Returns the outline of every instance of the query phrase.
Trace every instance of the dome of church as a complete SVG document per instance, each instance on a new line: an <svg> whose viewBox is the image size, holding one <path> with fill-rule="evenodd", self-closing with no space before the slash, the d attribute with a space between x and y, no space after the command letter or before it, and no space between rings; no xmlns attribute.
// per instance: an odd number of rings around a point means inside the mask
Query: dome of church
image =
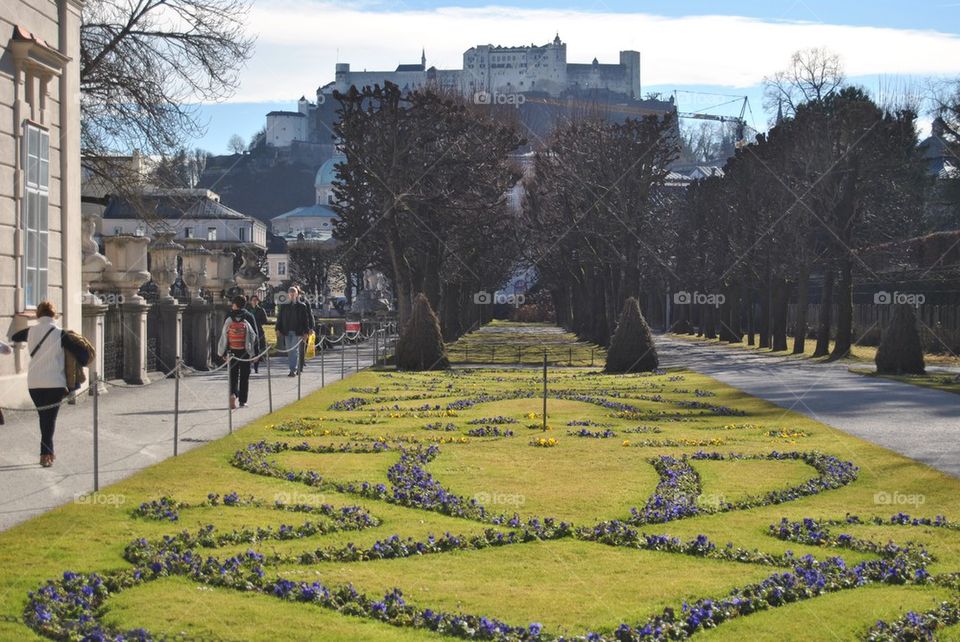
<svg viewBox="0 0 960 642"><path fill-rule="evenodd" d="M334 157L323 163L316 174L315 185L316 188L327 188L331 186L336 176L336 164L342 161L342 158Z"/></svg>

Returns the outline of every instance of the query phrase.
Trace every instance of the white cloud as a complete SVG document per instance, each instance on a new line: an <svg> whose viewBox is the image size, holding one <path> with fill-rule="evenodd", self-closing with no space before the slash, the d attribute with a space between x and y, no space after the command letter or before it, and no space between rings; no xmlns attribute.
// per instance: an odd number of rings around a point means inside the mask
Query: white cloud
<svg viewBox="0 0 960 642"><path fill-rule="evenodd" d="M588 62L596 57L602 62L616 62L621 48L641 51L643 85L722 85L744 88L758 84L764 76L784 66L793 50L820 45L841 54L849 77L882 74L951 75L960 73L960 37L931 31L819 24L803 22L774 22L731 16L696 16L673 18L637 13L609 13L493 7L481 8L442 8L431 11L371 11L323 2L280 0L256 0L249 25L259 37L256 54L242 75L242 86L233 101L285 100L313 94L318 86L332 80L335 62L349 62L353 69L392 69L400 62L418 62L421 48L426 46L428 64L443 68L460 68L463 51L475 44L544 44L558 32L568 45L568 62Z"/></svg>

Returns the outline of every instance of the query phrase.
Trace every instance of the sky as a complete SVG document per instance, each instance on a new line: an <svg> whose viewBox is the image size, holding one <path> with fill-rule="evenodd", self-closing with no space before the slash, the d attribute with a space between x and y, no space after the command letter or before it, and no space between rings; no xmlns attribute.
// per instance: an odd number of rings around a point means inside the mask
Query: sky
<svg viewBox="0 0 960 642"><path fill-rule="evenodd" d="M960 1L938 0L887 1L767 0L687 1L565 0L339 0L253 0L248 29L258 38L255 53L242 72L239 90L227 103L201 106L200 111L207 134L192 145L223 154L233 133L248 138L263 126L268 110L293 109L301 94L313 100L318 87L332 80L335 62L349 62L353 70L392 70L401 62L419 62L421 48L426 50L428 67L461 68L463 51L476 44L545 44L557 34L567 43L568 62L617 62L620 49L640 50L643 93L658 92L666 96L677 89L680 111L704 111L726 99L688 91L748 96L747 122L762 130L769 119L761 104L763 78L786 66L792 52L807 47L825 47L839 54L850 80L874 92L883 87L922 88L931 79L960 78ZM728 105L710 113L737 113L740 106ZM921 128L929 127L929 116L921 118Z"/></svg>

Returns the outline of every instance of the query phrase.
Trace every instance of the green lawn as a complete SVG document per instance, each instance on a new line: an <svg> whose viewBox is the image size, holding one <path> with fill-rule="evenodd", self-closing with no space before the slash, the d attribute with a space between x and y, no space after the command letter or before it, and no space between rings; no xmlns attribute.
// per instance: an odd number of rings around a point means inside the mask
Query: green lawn
<svg viewBox="0 0 960 642"><path fill-rule="evenodd" d="M875 551L781 540L767 531L782 519L843 520L848 513L887 520L896 512L960 521L960 482L932 469L689 371L611 377L589 368L555 368L549 373L548 432L541 432L540 372L503 367L420 374L365 370L220 440L148 469L101 491L112 503L73 502L0 534L0 641L44 638L22 621L29 594L67 571L119 579L136 565L147 580L104 597L92 614L110 631L144 628L157 638L244 640L420 640L464 638L467 627L483 638L476 622L446 626L444 635L428 629L422 610L494 618L514 627L542 624L542 639L599 632L608 641L622 622L637 627L669 607L684 619L682 607L703 598L724 599L732 590L793 569L768 563L782 556L842 557L848 566L879 560ZM703 640L860 640L878 619L894 621L910 610L925 611L960 597L950 574L960 571L960 529L856 522L829 527L864 542L922 545L932 555L925 568L936 581L877 582L765 608L692 635ZM637 532L692 540L703 534L721 550L729 543L750 558L743 561L590 540L594 525L631 518L665 482L650 460L666 455L676 458L700 451L721 455L685 461L700 490L697 516L632 526ZM155 554L137 565L124 558L125 547L141 537L159 548L165 536L197 532L210 523L215 531L177 549L225 568L251 551L267 556L262 562L237 566L249 575L241 582L222 576L150 566L173 558ZM801 488L819 473L810 463L769 454L815 451L856 464L857 479L817 493L770 504L767 493ZM320 584L334 592L348 585L370 598L310 604L274 595L282 580ZM258 442L290 444L264 456L271 477L234 466L234 453ZM412 543L461 542L450 550L374 559L394 534ZM132 516L135 506L166 496L185 503L176 522ZM368 510L371 521L359 530L335 530L340 507ZM276 511L273 503L336 506L334 513ZM527 345L541 340L562 349L556 335L525 325ZM571 522L585 531L540 529L546 517ZM382 595L401 588L406 606L386 605L380 617ZM303 537L281 534L310 522L327 531ZM223 497L236 492L239 507L204 501L211 492ZM496 325L493 334L504 345L514 334L507 323ZM466 433L488 425L501 435L474 437ZM750 502L754 507L715 512L720 506ZM554 448L531 446L540 437L556 439ZM491 521L491 515L515 515L521 522ZM463 340L482 347L482 332ZM587 344L572 346L581 360ZM508 543L524 530L528 541ZM949 627L942 637L956 636L958 627ZM248 529L251 537L229 535Z"/></svg>
<svg viewBox="0 0 960 642"><path fill-rule="evenodd" d="M542 364L545 352L550 365L596 366L602 367L606 357L605 349L595 344L578 340L574 334L567 332L546 332L542 330L557 330L554 326L547 324L522 324L526 332L518 333L512 330L518 325L507 321L493 320L479 331L465 335L453 343L447 345L447 350L452 363L506 365L526 364L531 365Z"/></svg>

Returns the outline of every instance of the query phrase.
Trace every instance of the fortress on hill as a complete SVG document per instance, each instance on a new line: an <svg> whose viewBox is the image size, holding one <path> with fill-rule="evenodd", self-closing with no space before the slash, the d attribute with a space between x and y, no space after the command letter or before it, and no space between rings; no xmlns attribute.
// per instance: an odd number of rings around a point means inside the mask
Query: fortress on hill
<svg viewBox="0 0 960 642"><path fill-rule="evenodd" d="M333 81L318 88L315 103L301 97L296 111L274 111L267 114L265 143L268 147L287 148L303 145L331 145L331 127L336 117L336 101L331 97L334 91L346 92L351 86L360 87L390 82L405 90L434 86L456 91L478 103L515 104L521 109L521 117L536 134L548 134L560 113L601 106L612 120L676 110L672 101L643 100L641 96L640 52L621 50L618 63L600 63L596 58L590 63L567 63L567 45L558 36L545 45L513 46L478 45L464 51L462 69L439 69L427 66L426 53L422 52L419 64L401 64L391 71L353 71L349 63L337 63Z"/></svg>

